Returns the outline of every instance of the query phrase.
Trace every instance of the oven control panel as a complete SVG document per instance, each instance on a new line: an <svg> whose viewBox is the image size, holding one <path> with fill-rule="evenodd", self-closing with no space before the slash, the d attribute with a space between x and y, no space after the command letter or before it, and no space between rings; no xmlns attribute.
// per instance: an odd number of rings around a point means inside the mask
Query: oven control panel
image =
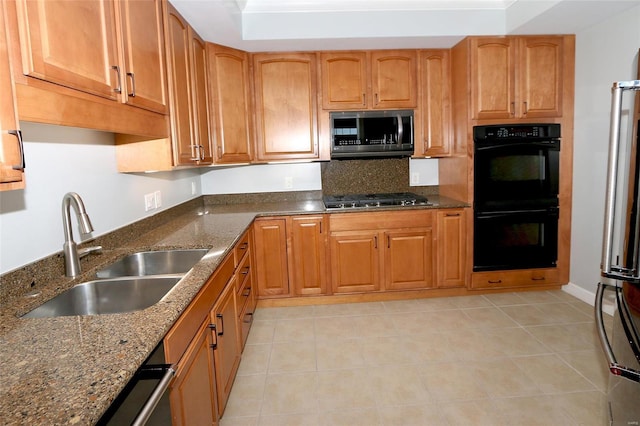
<svg viewBox="0 0 640 426"><path fill-rule="evenodd" d="M493 139L506 139L510 138L527 139L552 138L560 138L560 124L533 124L531 125L504 125L474 126L474 140Z"/></svg>

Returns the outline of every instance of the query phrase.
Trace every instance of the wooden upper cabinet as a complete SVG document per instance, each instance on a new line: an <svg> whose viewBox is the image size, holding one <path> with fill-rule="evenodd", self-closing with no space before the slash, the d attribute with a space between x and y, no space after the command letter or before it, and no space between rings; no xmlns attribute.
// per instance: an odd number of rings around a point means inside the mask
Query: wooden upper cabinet
<svg viewBox="0 0 640 426"><path fill-rule="evenodd" d="M191 93L192 97L193 121L192 125L193 129L192 133L195 137L192 142L196 147L197 164L211 164L213 160L210 133L210 126L208 74L208 56L206 44L202 38L189 26L190 53L192 80Z"/></svg>
<svg viewBox="0 0 640 426"><path fill-rule="evenodd" d="M324 109L367 109L368 81L368 75L367 56L366 52L321 52L322 93L322 105Z"/></svg>
<svg viewBox="0 0 640 426"><path fill-rule="evenodd" d="M470 54L471 58L471 119L493 119L558 117L562 115L562 104L563 36L541 36L539 37L509 37L471 38Z"/></svg>
<svg viewBox="0 0 640 426"><path fill-rule="evenodd" d="M417 65L417 53L413 50L379 50L381 51L371 51L372 108L377 109L400 108L415 108L417 104L417 85L416 81Z"/></svg>
<svg viewBox="0 0 640 426"><path fill-rule="evenodd" d="M0 191L6 190L21 189L25 187L24 174L24 165L23 148L18 126L14 89L11 77L11 69L8 48L4 10L4 4L0 2L0 90L1 94L0 101Z"/></svg>
<svg viewBox="0 0 640 426"><path fill-rule="evenodd" d="M123 80L123 97L128 104L161 113L167 113L167 92L165 55L163 33L162 0L130 0L116 2L120 10L120 22L122 37L124 67L121 71Z"/></svg>
<svg viewBox="0 0 640 426"><path fill-rule="evenodd" d="M205 43L193 30L171 4L167 4L165 16L166 22L166 43L168 63L171 131L174 161L174 166L208 164L212 163L209 126L208 102L207 51Z"/></svg>
<svg viewBox="0 0 640 426"><path fill-rule="evenodd" d="M215 125L214 160L215 164L240 163L250 162L253 158L252 148L253 138L253 125L251 121L252 111L249 68L249 56L246 52L214 44L208 42L209 60L209 73L211 101L212 106L211 111Z"/></svg>
<svg viewBox="0 0 640 426"><path fill-rule="evenodd" d="M117 57L114 3L108 0L76 1L34 0L18 0L16 4L19 24L23 71L26 75L80 90L114 100L118 98L122 78Z"/></svg>
<svg viewBox="0 0 640 426"><path fill-rule="evenodd" d="M564 37L524 37L519 40L519 86L520 116L535 118L540 117L562 117L563 79Z"/></svg>
<svg viewBox="0 0 640 426"><path fill-rule="evenodd" d="M161 0L124 0L116 2L107 0L68 1L48 0L18 0L16 4L22 59L22 71L25 75L156 112L166 113L167 105Z"/></svg>
<svg viewBox="0 0 640 426"><path fill-rule="evenodd" d="M418 83L419 105L416 118L415 135L416 155L433 156L446 156L451 153L450 140L451 112L450 99L451 95L450 76L450 51L445 49L419 51L419 72Z"/></svg>
<svg viewBox="0 0 640 426"><path fill-rule="evenodd" d="M255 94L255 103L257 159L263 161L286 159L319 159L317 111L317 84L316 57L314 53L262 53L253 55Z"/></svg>
<svg viewBox="0 0 640 426"><path fill-rule="evenodd" d="M471 98L472 118L480 119L503 118L511 118L515 112L515 56L516 44L514 38L495 37L497 38L471 38Z"/></svg>
<svg viewBox="0 0 640 426"><path fill-rule="evenodd" d="M322 92L322 105L325 110L416 108L417 104L417 52L413 50L382 50L378 51L321 52Z"/></svg>

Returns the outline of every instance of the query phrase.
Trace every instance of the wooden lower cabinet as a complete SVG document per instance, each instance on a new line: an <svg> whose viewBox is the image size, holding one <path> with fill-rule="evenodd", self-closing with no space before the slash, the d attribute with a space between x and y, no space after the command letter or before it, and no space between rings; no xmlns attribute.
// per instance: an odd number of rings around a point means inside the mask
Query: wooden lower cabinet
<svg viewBox="0 0 640 426"><path fill-rule="evenodd" d="M323 216L296 216L289 218L291 238L289 254L293 293L300 296L307 295L317 295L326 294L327 288L326 253L326 224Z"/></svg>
<svg viewBox="0 0 640 426"><path fill-rule="evenodd" d="M236 294L235 283L227 287L216 303L211 312L211 326L216 336L213 353L214 354L215 376L217 395L218 414L222 417L240 361L241 352L240 345L235 298Z"/></svg>
<svg viewBox="0 0 640 426"><path fill-rule="evenodd" d="M206 425L217 425L216 392L213 379L215 375L212 345L213 345L213 338L208 320L203 322L190 345L178 364L176 370L176 376L170 388L170 401L173 426Z"/></svg>
<svg viewBox="0 0 640 426"><path fill-rule="evenodd" d="M431 228L421 230L399 231L385 232L384 262L385 276L385 290L400 290L430 288L433 284L435 264L432 252L433 242L433 237Z"/></svg>
<svg viewBox="0 0 640 426"><path fill-rule="evenodd" d="M466 232L466 213L464 209L452 209L450 210L442 210L437 212L437 254L436 258L437 272L437 287L463 287L466 283L466 241L467 237Z"/></svg>
<svg viewBox="0 0 640 426"><path fill-rule="evenodd" d="M333 293L349 293L394 290L425 289L433 287L435 271L433 252L433 212L426 210L410 210L412 211L335 214L330 216L330 260Z"/></svg>
<svg viewBox="0 0 640 426"><path fill-rule="evenodd" d="M258 293L258 297L280 297L289 295L289 284L287 254L287 245L286 222L286 218L266 219L257 219L254 224L255 258L255 264Z"/></svg>
<svg viewBox="0 0 640 426"><path fill-rule="evenodd" d="M542 268L538 269L503 271L477 272L472 273L471 280L471 289L525 288L534 286L559 285L559 271L555 268Z"/></svg>
<svg viewBox="0 0 640 426"><path fill-rule="evenodd" d="M347 231L333 233L329 236L331 259L332 289L334 293L344 293L376 291L380 290L380 274L379 270L380 258L380 253L378 249L379 241L378 231Z"/></svg>

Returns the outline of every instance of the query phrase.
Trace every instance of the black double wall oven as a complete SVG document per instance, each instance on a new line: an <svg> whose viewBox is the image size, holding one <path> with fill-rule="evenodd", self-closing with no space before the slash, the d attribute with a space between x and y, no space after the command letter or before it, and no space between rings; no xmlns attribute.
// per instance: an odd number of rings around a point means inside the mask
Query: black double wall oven
<svg viewBox="0 0 640 426"><path fill-rule="evenodd" d="M520 125L474 126L474 271L485 271L552 267L556 265L558 248L560 128L560 124L526 124Z"/></svg>

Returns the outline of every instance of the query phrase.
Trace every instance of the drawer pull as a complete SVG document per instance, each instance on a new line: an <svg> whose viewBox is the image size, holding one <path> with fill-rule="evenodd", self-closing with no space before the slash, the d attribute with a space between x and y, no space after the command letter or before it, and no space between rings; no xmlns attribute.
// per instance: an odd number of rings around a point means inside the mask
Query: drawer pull
<svg viewBox="0 0 640 426"><path fill-rule="evenodd" d="M247 275L249 273L250 267L251 266L246 266L241 273L243 275Z"/></svg>
<svg viewBox="0 0 640 426"><path fill-rule="evenodd" d="M244 323L252 323L253 319L253 313L246 313L243 320ZM248 320L247 318L248 316Z"/></svg>
<svg viewBox="0 0 640 426"><path fill-rule="evenodd" d="M245 297L249 297L249 296L251 293L251 287L248 287L245 291L242 296Z"/></svg>
<svg viewBox="0 0 640 426"><path fill-rule="evenodd" d="M445 217L459 217L460 215L460 213L447 213L446 212Z"/></svg>
<svg viewBox="0 0 640 426"><path fill-rule="evenodd" d="M547 278L543 276L541 277L532 277L531 279L534 281L543 281Z"/></svg>
<svg viewBox="0 0 640 426"><path fill-rule="evenodd" d="M499 280L488 280L488 283L491 284L498 284L502 283L502 280L498 279Z"/></svg>
<svg viewBox="0 0 640 426"><path fill-rule="evenodd" d="M248 247L248 243L246 242L242 244L241 245L239 248L241 250L246 250Z"/></svg>

